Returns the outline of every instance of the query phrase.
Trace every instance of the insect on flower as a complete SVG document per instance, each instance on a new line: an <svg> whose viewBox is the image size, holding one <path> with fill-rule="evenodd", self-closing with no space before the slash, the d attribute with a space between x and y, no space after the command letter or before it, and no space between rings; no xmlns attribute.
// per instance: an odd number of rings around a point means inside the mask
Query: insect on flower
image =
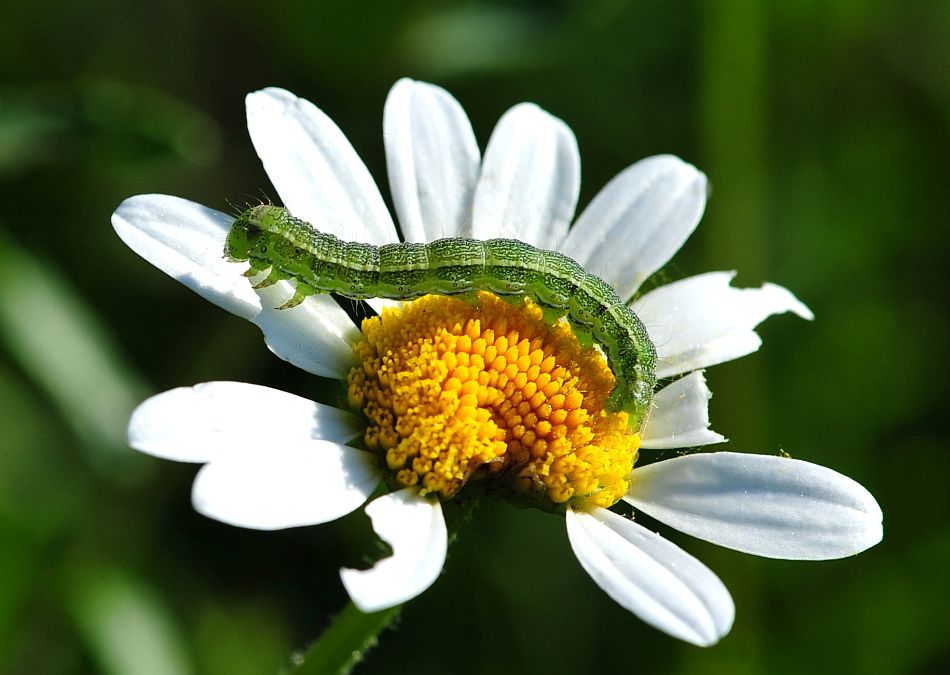
<svg viewBox="0 0 950 675"><path fill-rule="evenodd" d="M234 218L186 200L157 194L131 197L112 216L117 234L137 253L217 305L259 325L273 353L308 372L345 381L351 410L340 410L260 386L218 381L165 392L142 403L129 422L130 445L155 456L203 464L192 488L195 509L224 523L272 530L329 521L359 508L382 483L389 489L365 506L374 528L394 552L368 570L341 570L342 581L357 607L368 612L407 601L436 581L449 542L441 502L465 497L474 485L564 516L572 550L595 582L617 602L662 631L699 645L712 645L730 630L734 613L732 598L714 573L679 547L609 508L621 500L676 529L736 550L774 558L823 559L853 555L882 538L882 513L872 495L858 483L827 468L790 458L728 452L690 454L651 463L637 461L657 449L698 447L726 440L708 427L708 391L701 369L754 352L762 343L753 329L766 317L788 311L810 320L811 312L787 290L771 283L755 289L734 289L730 272L702 273L636 296L640 284L669 260L696 227L705 206L706 178L699 170L675 157L658 155L631 165L605 186L572 224L579 191L579 158L575 138L563 122L531 104L516 105L500 119L482 158L462 106L439 87L403 79L391 90L383 113L388 175L404 244L370 174L336 125L315 106L281 89L264 89L247 97L248 126L253 143L285 207L259 207ZM380 314L356 327L326 291L368 299ZM247 416L268 420L266 425L244 425Z"/></svg>

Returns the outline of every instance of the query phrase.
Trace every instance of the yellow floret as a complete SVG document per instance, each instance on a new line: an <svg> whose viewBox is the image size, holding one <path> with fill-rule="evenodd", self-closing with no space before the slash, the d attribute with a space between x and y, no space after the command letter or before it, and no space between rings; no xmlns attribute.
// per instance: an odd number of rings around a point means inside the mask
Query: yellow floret
<svg viewBox="0 0 950 675"><path fill-rule="evenodd" d="M628 477L638 454L639 436L627 431L627 413L609 413L603 408L615 380L599 350L581 346L567 323L544 324L541 309L528 300L519 308L488 293L479 293L477 304L440 296L428 296L363 322L365 340L354 347L361 364L349 373L349 402L369 419L364 441L369 449L380 452L399 485L420 485L420 491L451 499L469 480L488 479L488 486L528 493L551 504L612 506L627 491Z"/></svg>

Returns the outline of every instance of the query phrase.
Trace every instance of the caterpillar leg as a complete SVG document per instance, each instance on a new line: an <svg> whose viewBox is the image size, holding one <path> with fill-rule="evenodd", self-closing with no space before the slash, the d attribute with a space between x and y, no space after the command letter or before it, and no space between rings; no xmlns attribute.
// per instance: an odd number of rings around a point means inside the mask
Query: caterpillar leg
<svg viewBox="0 0 950 675"><path fill-rule="evenodd" d="M242 275L247 278L251 278L267 270L271 266L267 263L260 260L251 260L249 268Z"/></svg>
<svg viewBox="0 0 950 675"><path fill-rule="evenodd" d="M269 287L282 280L290 278L289 276L279 270L275 267L273 267L268 275L260 281L251 286L255 289L261 289Z"/></svg>
<svg viewBox="0 0 950 675"><path fill-rule="evenodd" d="M277 308L281 310L288 309L295 307L304 301L309 296L320 292L305 283L298 281L296 283L294 295L284 303Z"/></svg>

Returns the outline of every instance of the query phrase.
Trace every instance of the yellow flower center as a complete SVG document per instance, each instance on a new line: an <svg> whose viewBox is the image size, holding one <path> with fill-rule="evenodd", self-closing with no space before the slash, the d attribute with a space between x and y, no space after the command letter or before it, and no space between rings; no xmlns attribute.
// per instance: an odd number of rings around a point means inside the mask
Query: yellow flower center
<svg viewBox="0 0 950 675"><path fill-rule="evenodd" d="M423 493L435 493L444 499L451 498L470 481L498 490L536 497L549 506L562 504L611 506L625 493L640 442L639 435L628 431L626 412L609 413L603 408L616 381L599 349L582 346L566 322L544 323L541 309L528 299L511 304L489 293L478 293L476 304L442 296L427 296L362 322L365 340L354 347L361 364L350 371L348 393L350 404L362 410L369 422L364 438L367 447L382 454L400 486L419 485Z"/></svg>

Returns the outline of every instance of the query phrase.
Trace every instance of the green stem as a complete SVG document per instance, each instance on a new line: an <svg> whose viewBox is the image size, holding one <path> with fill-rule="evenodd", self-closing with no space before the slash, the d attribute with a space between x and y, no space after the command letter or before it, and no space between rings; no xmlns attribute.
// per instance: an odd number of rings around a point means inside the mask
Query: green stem
<svg viewBox="0 0 950 675"><path fill-rule="evenodd" d="M289 671L289 675L347 675L378 642L378 636L399 617L404 604L371 613L363 613L350 602L332 622L325 632L313 643L302 657L296 658ZM470 518L478 501L473 499L464 502L453 500L442 505L448 532L448 545L457 540L459 530Z"/></svg>
<svg viewBox="0 0 950 675"><path fill-rule="evenodd" d="M326 675L332 673L344 675L350 672L354 666L362 660L367 652L376 645L378 635L400 615L403 604L373 613L363 613L350 602L315 643L309 648L301 661L291 668L292 675Z"/></svg>

